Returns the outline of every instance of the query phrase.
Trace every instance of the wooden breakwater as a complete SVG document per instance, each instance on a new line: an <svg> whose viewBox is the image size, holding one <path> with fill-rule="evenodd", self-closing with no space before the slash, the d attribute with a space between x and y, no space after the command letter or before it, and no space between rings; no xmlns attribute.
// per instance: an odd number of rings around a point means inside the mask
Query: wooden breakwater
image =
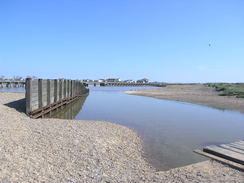
<svg viewBox="0 0 244 183"><path fill-rule="evenodd" d="M26 113L32 118L37 118L43 116L43 115L48 113L55 109L56 109L73 101L81 96L88 94L89 91L80 81L76 80L54 79L55 80L45 79L35 79L33 80L27 77L26 82Z"/></svg>
<svg viewBox="0 0 244 183"><path fill-rule="evenodd" d="M0 80L0 88L6 87L9 88L13 88L24 87L25 85L25 81L20 80L22 81L16 80Z"/></svg>
<svg viewBox="0 0 244 183"><path fill-rule="evenodd" d="M86 86L90 85L99 86L104 86L102 87L109 86L116 86L125 87L123 86L132 87L148 87L146 86L151 87L164 87L167 85L163 83L132 83L116 82L84 82L82 83Z"/></svg>
<svg viewBox="0 0 244 183"><path fill-rule="evenodd" d="M131 83L115 82L107 82L105 83L100 83L100 86L119 86L123 87L123 86L138 87L144 87L142 86L146 87L148 86L151 87L149 86L154 87L164 87L167 85L160 83Z"/></svg>

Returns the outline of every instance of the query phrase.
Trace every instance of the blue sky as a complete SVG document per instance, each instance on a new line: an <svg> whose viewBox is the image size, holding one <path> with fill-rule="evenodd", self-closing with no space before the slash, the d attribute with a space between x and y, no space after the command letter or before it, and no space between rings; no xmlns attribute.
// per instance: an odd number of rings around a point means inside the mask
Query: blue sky
<svg viewBox="0 0 244 183"><path fill-rule="evenodd" d="M82 79L88 78L93 79L113 77L119 77L123 79L136 79L147 77L152 80L171 82L244 82L244 0L238 0L119 0L20 0L0 0L0 75L5 75L5 77L34 75L41 78L59 78Z"/></svg>

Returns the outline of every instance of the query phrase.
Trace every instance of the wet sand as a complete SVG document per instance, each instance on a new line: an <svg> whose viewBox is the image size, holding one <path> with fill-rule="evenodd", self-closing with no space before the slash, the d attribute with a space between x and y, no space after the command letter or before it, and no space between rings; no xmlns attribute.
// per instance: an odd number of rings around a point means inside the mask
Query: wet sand
<svg viewBox="0 0 244 183"><path fill-rule="evenodd" d="M134 91L128 91L125 93L133 95L145 96L162 99L180 101L185 102L202 105L217 108L223 110L229 110L238 111L242 113L244 113L244 99L242 98L238 98L230 96L219 96L219 92L215 91L215 89L199 84L197 85L168 85L167 87L150 89Z"/></svg>
<svg viewBox="0 0 244 183"><path fill-rule="evenodd" d="M48 119L31 119L24 114L24 107L25 102L23 93L0 93L0 182L94 182L242 182L243 178L243 172L238 171L221 164L214 161L207 161L163 172L156 172L154 168L150 166L142 156L142 148L141 141L137 134L129 128L107 122L76 120Z"/></svg>

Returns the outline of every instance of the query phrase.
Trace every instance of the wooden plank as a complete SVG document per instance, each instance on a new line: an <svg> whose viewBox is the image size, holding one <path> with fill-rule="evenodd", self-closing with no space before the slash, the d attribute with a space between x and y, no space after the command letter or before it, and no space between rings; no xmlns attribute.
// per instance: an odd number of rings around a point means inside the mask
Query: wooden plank
<svg viewBox="0 0 244 183"><path fill-rule="evenodd" d="M35 110L39 108L38 104L36 105L32 105L31 107L31 111Z"/></svg>
<svg viewBox="0 0 244 183"><path fill-rule="evenodd" d="M49 80L50 91L49 92L50 101L49 101L51 105L54 101L54 80Z"/></svg>
<svg viewBox="0 0 244 183"><path fill-rule="evenodd" d="M33 91L38 91L38 85L36 86L32 86L31 89Z"/></svg>
<svg viewBox="0 0 244 183"><path fill-rule="evenodd" d="M47 105L50 105L51 103L51 84L50 80L47 80Z"/></svg>
<svg viewBox="0 0 244 183"><path fill-rule="evenodd" d="M232 143L228 145L236 148L237 148L241 150L244 150L244 147L234 143Z"/></svg>
<svg viewBox="0 0 244 183"><path fill-rule="evenodd" d="M47 101L43 101L43 107L47 106Z"/></svg>
<svg viewBox="0 0 244 183"><path fill-rule="evenodd" d="M204 148L203 147L203 151L214 155L222 157L235 162L244 165L244 155L243 155L239 153L234 152L223 148L212 145L213 146L208 146Z"/></svg>
<svg viewBox="0 0 244 183"><path fill-rule="evenodd" d="M32 103L30 104L38 103L38 99L33 100L29 101Z"/></svg>
<svg viewBox="0 0 244 183"><path fill-rule="evenodd" d="M59 100L63 99L62 96L63 96L62 91L63 93L63 84L62 80L59 80Z"/></svg>
<svg viewBox="0 0 244 183"><path fill-rule="evenodd" d="M51 104L55 102L54 100L54 96L53 95L50 99Z"/></svg>
<svg viewBox="0 0 244 183"><path fill-rule="evenodd" d="M236 142L230 144L235 145L242 147L244 147L244 145L240 144Z"/></svg>
<svg viewBox="0 0 244 183"><path fill-rule="evenodd" d="M58 98L58 92L59 94L58 87L58 80L55 79L54 82L54 102L57 102Z"/></svg>
<svg viewBox="0 0 244 183"><path fill-rule="evenodd" d="M32 109L31 108L31 96L32 98L31 92L32 82L30 78L27 78L26 81L26 91L25 95L26 99L26 113L29 114L30 113Z"/></svg>
<svg viewBox="0 0 244 183"><path fill-rule="evenodd" d="M43 80L42 79L38 79L38 88L39 86L38 93L38 97L39 103L38 101L39 107L39 108L43 107L42 100L42 91L43 93L42 85L43 87L42 82Z"/></svg>
<svg viewBox="0 0 244 183"><path fill-rule="evenodd" d="M220 157L207 153L200 150L194 150L194 152L204 156L215 160L225 164L229 165L229 166L239 170L244 171L244 165L242 165L238 163L236 163L232 161L230 161Z"/></svg>
<svg viewBox="0 0 244 183"><path fill-rule="evenodd" d="M36 99L38 99L38 95L36 94L31 93L31 100Z"/></svg>
<svg viewBox="0 0 244 183"><path fill-rule="evenodd" d="M244 142L240 141L234 143L244 146Z"/></svg>
<svg viewBox="0 0 244 183"><path fill-rule="evenodd" d="M31 106L31 111L33 111L33 107L36 106L38 106L38 102L34 102L36 103L32 103Z"/></svg>
<svg viewBox="0 0 244 183"><path fill-rule="evenodd" d="M37 92L33 92L31 91L33 97L38 96L38 90Z"/></svg>
<svg viewBox="0 0 244 183"><path fill-rule="evenodd" d="M47 94L43 95L42 94L43 101L46 101L47 99Z"/></svg>
<svg viewBox="0 0 244 183"><path fill-rule="evenodd" d="M38 80L31 80L32 87L38 87Z"/></svg>
<svg viewBox="0 0 244 183"><path fill-rule="evenodd" d="M45 87L47 84L47 80L45 79L43 79L42 82Z"/></svg>
<svg viewBox="0 0 244 183"><path fill-rule="evenodd" d="M66 98L66 80L63 80L63 96L62 94L63 99Z"/></svg>
<svg viewBox="0 0 244 183"><path fill-rule="evenodd" d="M35 103L32 103L31 107L38 106L38 102L33 102Z"/></svg>
<svg viewBox="0 0 244 183"><path fill-rule="evenodd" d="M227 144L223 144L219 146L229 150L239 153L243 154L244 156L244 151L236 148L234 147L229 146L228 144L226 145Z"/></svg>
<svg viewBox="0 0 244 183"><path fill-rule="evenodd" d="M38 93L38 89L34 90L31 89L31 92L34 93Z"/></svg>
<svg viewBox="0 0 244 183"><path fill-rule="evenodd" d="M69 86L70 84L69 93L69 97L72 97L72 80L70 80Z"/></svg>
<svg viewBox="0 0 244 183"><path fill-rule="evenodd" d="M243 147L244 147L244 145L237 142L233 142L235 143L230 143L236 145Z"/></svg>

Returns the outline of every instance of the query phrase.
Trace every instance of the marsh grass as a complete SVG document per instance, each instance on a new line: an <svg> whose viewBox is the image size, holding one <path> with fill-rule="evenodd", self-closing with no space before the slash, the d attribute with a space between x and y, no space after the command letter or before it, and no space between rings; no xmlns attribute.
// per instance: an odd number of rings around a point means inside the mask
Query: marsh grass
<svg viewBox="0 0 244 183"><path fill-rule="evenodd" d="M215 91L219 91L221 93L218 95L223 96L236 96L238 98L244 98L244 83L208 83L207 86L212 87L213 87L217 90Z"/></svg>

